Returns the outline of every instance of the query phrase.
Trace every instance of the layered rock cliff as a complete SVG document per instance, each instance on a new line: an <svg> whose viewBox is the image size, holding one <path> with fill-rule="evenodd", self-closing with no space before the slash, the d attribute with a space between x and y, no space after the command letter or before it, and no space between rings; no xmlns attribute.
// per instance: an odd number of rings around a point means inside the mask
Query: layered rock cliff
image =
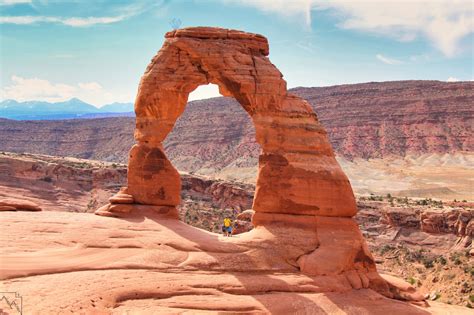
<svg viewBox="0 0 474 315"><path fill-rule="evenodd" d="M126 183L127 170L126 165L113 163L72 158L63 158L43 155L21 154L8 153L2 152L0 156L0 198L15 198L29 200L35 202L45 210L84 212L91 212L100 204L104 203ZM240 211L250 208L252 204L253 192L253 186L239 183L234 183L218 180L212 180L199 176L182 173L182 208L185 212L187 207L197 204L203 209L226 209L230 208Z"/></svg>
<svg viewBox="0 0 474 315"><path fill-rule="evenodd" d="M474 148L473 126L474 82L447 83L436 81L396 81L392 82L380 82L312 88L296 88L289 91L310 102L328 133L332 145L338 155L351 159L356 157L369 158L384 157L388 155L404 156L408 154L435 153L472 152ZM243 168L256 166L259 147L255 141L254 130L247 113L231 98L215 98L190 103L165 142L166 152L175 165L180 169L189 171L203 169L213 170L237 166ZM120 117L88 120L62 121L13 121L0 119L0 151L25 152L123 162L128 159L128 151L133 142L133 118Z"/></svg>

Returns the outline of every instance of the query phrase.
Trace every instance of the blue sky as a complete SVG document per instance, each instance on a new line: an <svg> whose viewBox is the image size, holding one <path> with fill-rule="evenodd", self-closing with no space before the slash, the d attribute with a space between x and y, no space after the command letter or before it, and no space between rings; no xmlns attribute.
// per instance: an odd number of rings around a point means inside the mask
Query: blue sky
<svg viewBox="0 0 474 315"><path fill-rule="evenodd" d="M140 77L150 60L162 45L164 33L172 29L170 20L181 19L181 27L200 26L216 26L260 33L270 40L270 59L284 75L289 87L304 86L323 86L358 82L421 79L448 81L473 80L473 13L473 6L470 1L418 0L379 1L263 0L214 0L94 1L0 0L0 54L1 60L0 99L61 101L76 97L98 106L114 102L130 102L134 99ZM193 94L192 99L216 96L217 90L212 88L201 88Z"/></svg>

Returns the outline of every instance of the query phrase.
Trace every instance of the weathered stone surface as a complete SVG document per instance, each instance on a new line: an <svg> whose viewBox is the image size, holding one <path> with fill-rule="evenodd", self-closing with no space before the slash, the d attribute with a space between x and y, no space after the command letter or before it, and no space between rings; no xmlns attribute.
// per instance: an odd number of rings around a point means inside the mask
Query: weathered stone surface
<svg viewBox="0 0 474 315"><path fill-rule="evenodd" d="M6 198L4 199L0 199L0 207L2 207L2 211L20 210L27 211L40 211L43 209L33 202L25 200L22 200L10 198Z"/></svg>
<svg viewBox="0 0 474 315"><path fill-rule="evenodd" d="M237 219L245 221L251 221L253 216L255 212L251 209L247 209L249 210L244 210L244 211L237 215Z"/></svg>
<svg viewBox="0 0 474 315"><path fill-rule="evenodd" d="M462 306L448 305L431 301L422 308L412 304L388 299L373 290L384 291L402 296L395 285L391 287L379 276L370 273L366 275L370 282L369 289L355 290L347 278L347 273L333 276L311 276L302 274L285 253L291 253L294 257L310 249L314 239L310 231L291 227L258 227L250 232L233 237L224 237L189 226L175 219L142 211L135 217L124 220L93 216L87 213L75 213L46 211L41 213L0 212L4 237L0 238L2 253L0 268L0 287L6 292L21 292L23 298L23 314L30 314L207 314L211 313L250 314L414 314L472 314L472 310ZM367 286L362 272L348 272L355 285ZM413 288L402 284L401 288L413 293ZM293 238L307 241L294 244Z"/></svg>
<svg viewBox="0 0 474 315"><path fill-rule="evenodd" d="M16 208L12 206L0 206L0 211L16 211Z"/></svg>
<svg viewBox="0 0 474 315"><path fill-rule="evenodd" d="M421 213L420 219L422 231L430 233L451 233L460 236L467 236L474 237L474 231L470 225L473 221L473 211L462 209L449 209L451 210L435 211L426 211Z"/></svg>

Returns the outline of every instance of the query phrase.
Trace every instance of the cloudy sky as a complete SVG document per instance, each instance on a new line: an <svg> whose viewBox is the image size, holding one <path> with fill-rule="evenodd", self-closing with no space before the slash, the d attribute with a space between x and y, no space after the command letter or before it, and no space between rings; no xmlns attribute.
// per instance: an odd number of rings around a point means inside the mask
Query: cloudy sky
<svg viewBox="0 0 474 315"><path fill-rule="evenodd" d="M97 106L114 102L130 102L134 100L140 77L151 58L162 45L164 33L177 24L171 21L181 20L180 27L199 26L215 26L238 29L262 34L270 40L270 59L283 72L289 87L304 86L322 86L360 82L417 79L452 81L473 80L473 51L474 11L471 1L417 0L378 1L310 0L152 0L135 1L115 0L79 1L55 0L0 0L0 99L61 101L76 97ZM209 86L200 88L193 93L193 99L217 96L217 90Z"/></svg>

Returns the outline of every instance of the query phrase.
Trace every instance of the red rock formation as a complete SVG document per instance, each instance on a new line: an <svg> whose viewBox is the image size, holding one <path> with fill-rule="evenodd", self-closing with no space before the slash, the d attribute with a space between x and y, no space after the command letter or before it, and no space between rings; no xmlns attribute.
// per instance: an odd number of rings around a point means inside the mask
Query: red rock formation
<svg viewBox="0 0 474 315"><path fill-rule="evenodd" d="M348 180L338 166L324 130L318 122L316 116L306 102L286 93L286 84L281 74L268 60L268 43L262 36L235 31L201 28L180 30L168 33L162 49L153 59L141 81L136 104L137 121L135 134L138 144L131 150L129 166L129 191L138 203L175 206L179 204L179 175L169 162L163 152L162 143L183 111L189 93L201 84L216 83L225 96L234 96L251 117L256 129L256 138L263 150L260 159L260 168L253 208L258 212L304 214L334 216L351 216L355 214L355 202Z"/></svg>
<svg viewBox="0 0 474 315"><path fill-rule="evenodd" d="M234 97L250 116L256 131L256 140L262 149L259 159L259 170L253 205L255 212L253 219L257 234L269 230L274 230L276 235L280 225L303 237L306 246L311 248L304 251L296 250L302 240L299 236L285 241L294 243L295 249L281 252L285 260L298 267L304 273L315 276L332 275L344 275L353 288L372 288L389 296L394 296L389 290L388 284L377 274L374 262L357 225L352 218L356 213L355 199L349 181L337 162L325 131L308 103L302 99L288 93L281 73L268 59L268 42L263 36L231 30L199 27L179 30L167 33L163 47L152 60L141 80L135 105L136 119L135 139L139 142L131 149L128 170L128 186L111 203L99 209L96 214L122 216L127 210L131 212L154 209L174 215L175 207L179 205L181 183L179 174L167 158L163 150L163 142L184 110L189 93L201 85L211 83L217 84L222 95ZM117 202L124 197L127 201L134 200L134 204Z"/></svg>
<svg viewBox="0 0 474 315"><path fill-rule="evenodd" d="M4 199L0 199L0 211L41 211L42 209L36 203L26 200L22 200L11 198L6 198Z"/></svg>
<svg viewBox="0 0 474 315"><path fill-rule="evenodd" d="M474 222L474 215L473 211L462 209L450 209L452 210L436 211L426 211L422 212L420 218L421 226L421 230L428 233L451 233L460 236L465 236L474 237L474 230L473 226Z"/></svg>

